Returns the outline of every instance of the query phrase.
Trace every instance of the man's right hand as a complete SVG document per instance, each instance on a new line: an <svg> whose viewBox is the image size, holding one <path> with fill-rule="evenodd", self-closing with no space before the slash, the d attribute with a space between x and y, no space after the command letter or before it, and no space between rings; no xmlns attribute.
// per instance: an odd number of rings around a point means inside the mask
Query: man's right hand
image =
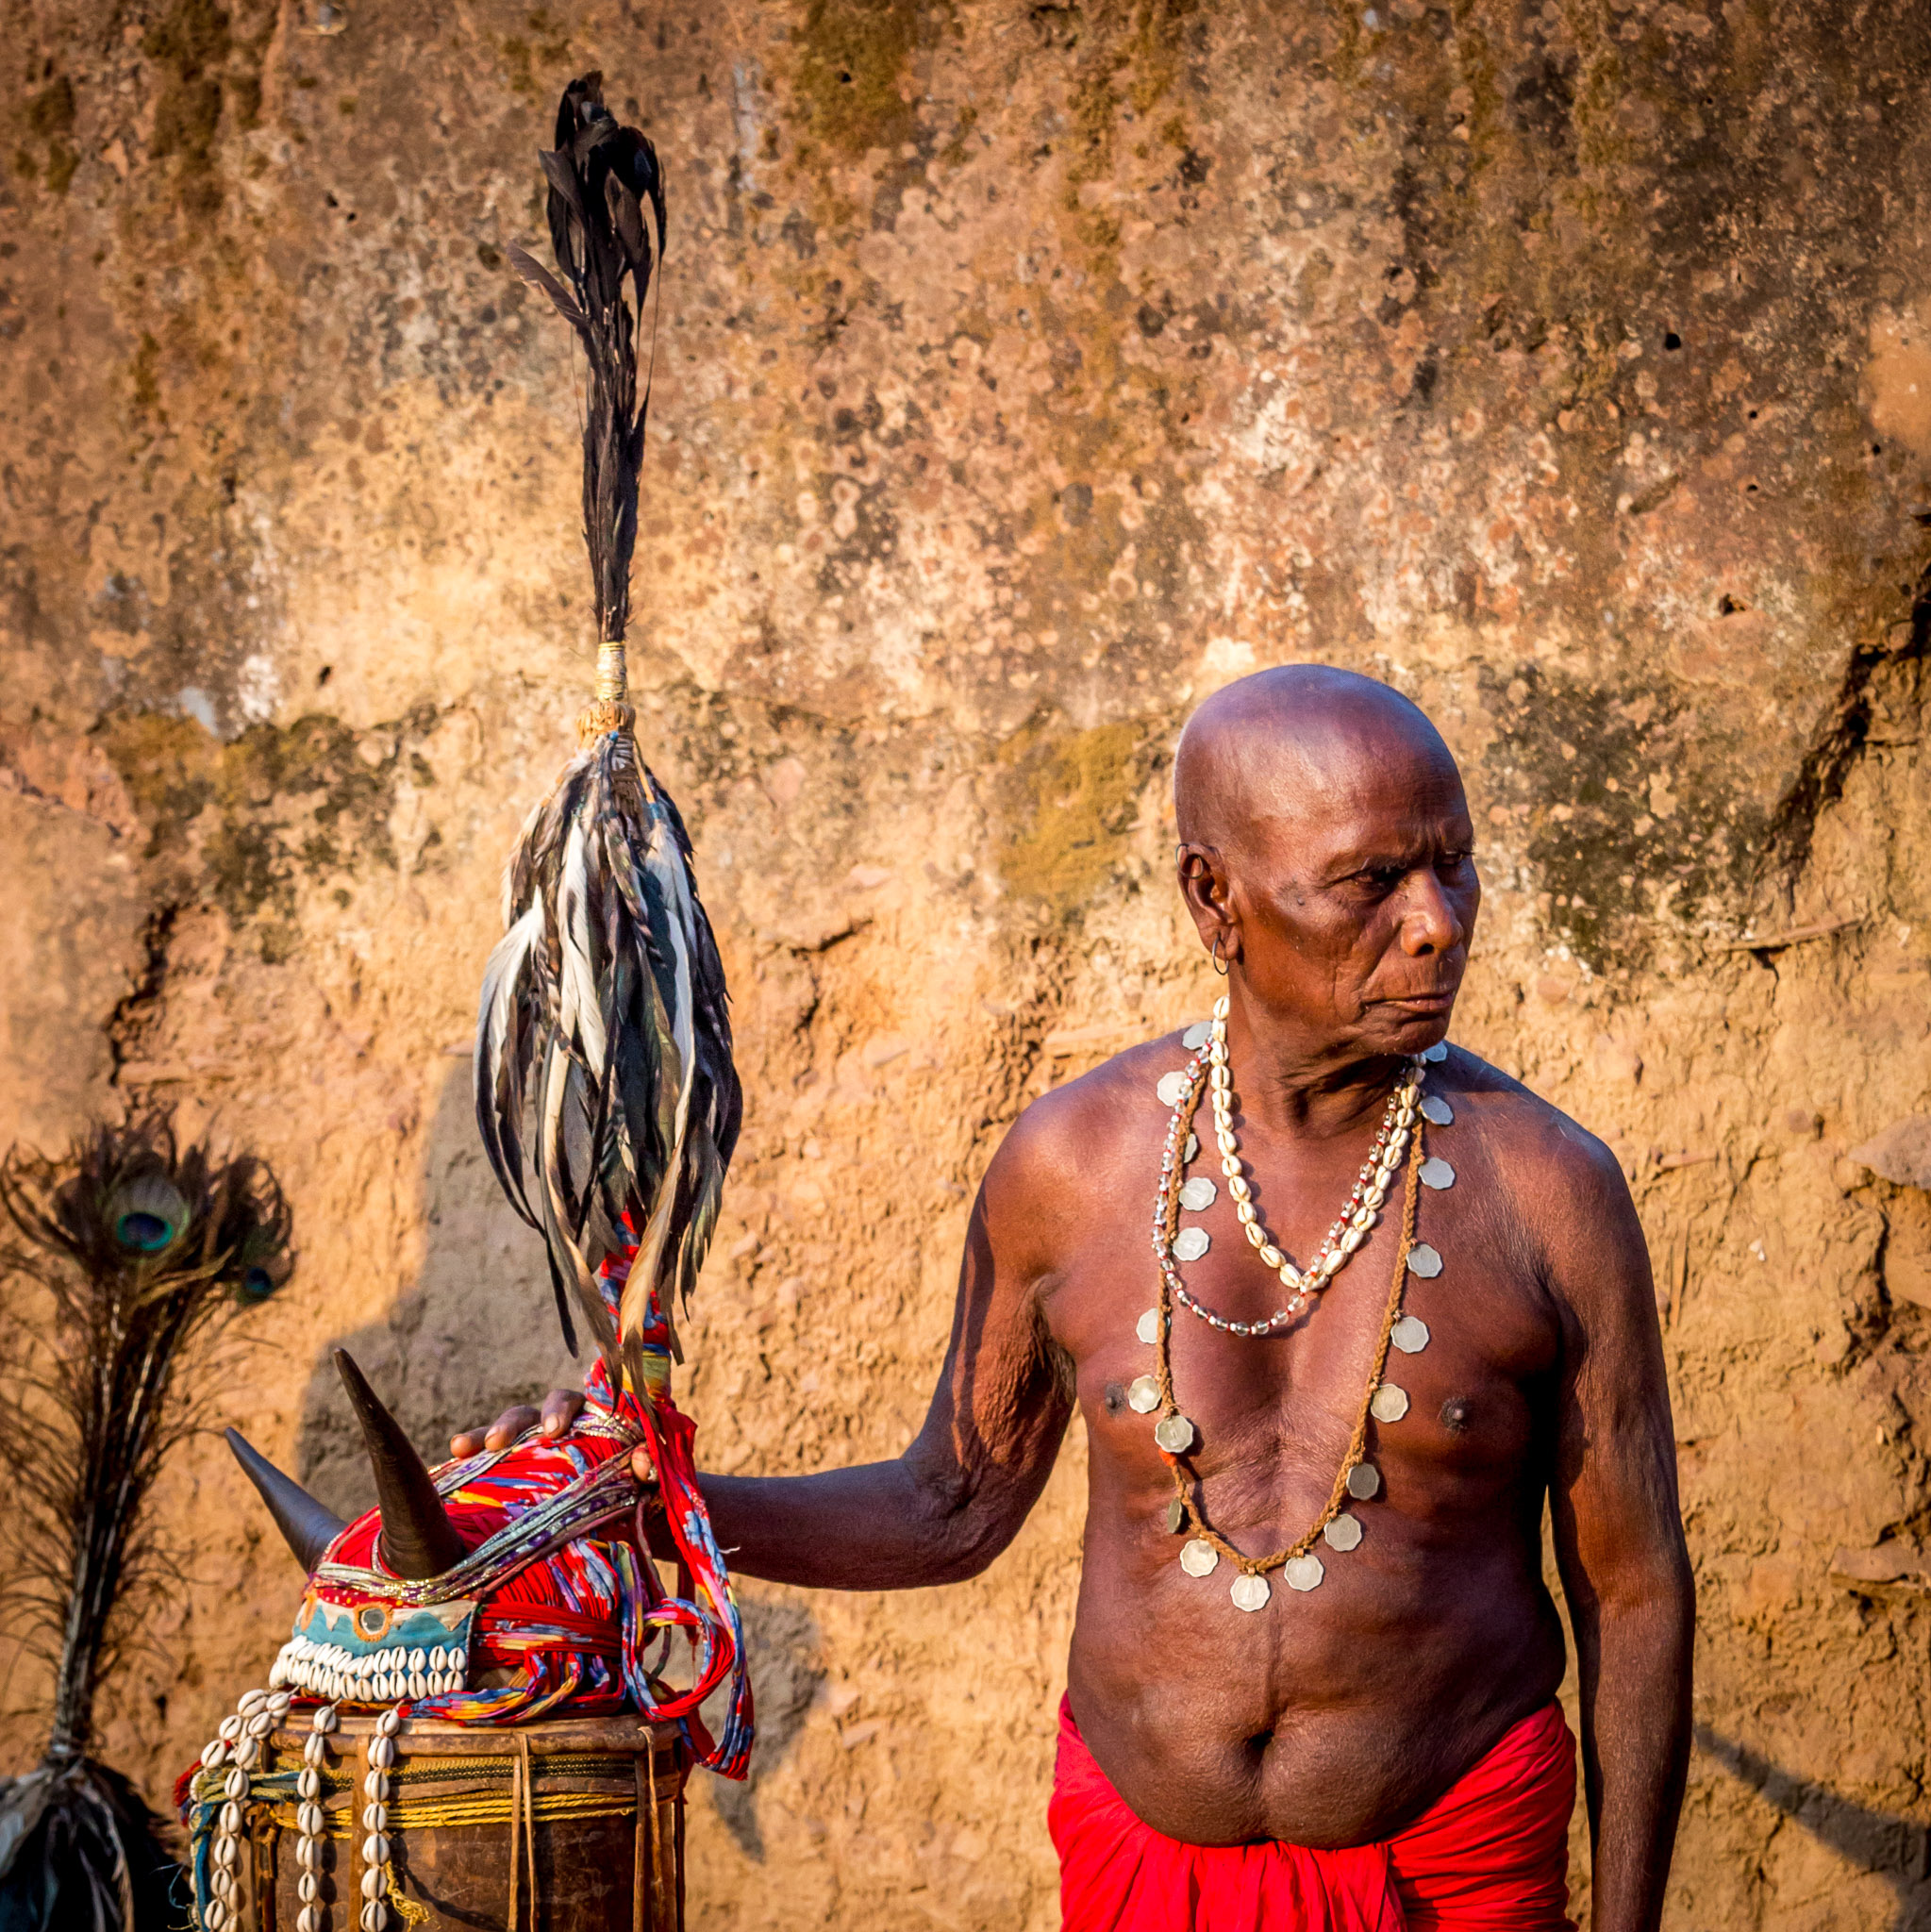
<svg viewBox="0 0 1931 1932"><path fill-rule="evenodd" d="M450 1441L451 1455L460 1459L487 1450L505 1449L540 1422L544 1436L553 1440L564 1436L586 1406L584 1396L578 1391L554 1389L543 1398L541 1408L525 1404L507 1408L488 1429L473 1429L454 1435Z"/></svg>

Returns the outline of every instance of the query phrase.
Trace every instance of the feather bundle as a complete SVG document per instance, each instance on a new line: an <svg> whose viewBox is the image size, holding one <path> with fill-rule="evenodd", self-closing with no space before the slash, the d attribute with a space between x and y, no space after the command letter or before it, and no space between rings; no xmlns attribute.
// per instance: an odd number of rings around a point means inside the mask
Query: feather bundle
<svg viewBox="0 0 1931 1932"><path fill-rule="evenodd" d="M148 1534L145 1507L167 1453L202 1421L202 1404L176 1378L184 1356L239 1307L267 1299L290 1275L290 1213L272 1174L255 1158L217 1159L205 1145L178 1146L168 1117L157 1113L122 1127L98 1127L58 1160L14 1148L0 1163L0 1203L13 1235L0 1249L0 1272L39 1283L50 1302L50 1323L10 1332L0 1374L0 1460L8 1474L8 1551L0 1605L25 1612L25 1647L52 1669L52 1731L41 1769L0 1785L0 1932L73 1926L128 1932L175 1924L167 1896L176 1870L158 1835L159 1825L121 1776L90 1757L97 1686L137 1635L142 1593L169 1573L165 1556Z"/></svg>
<svg viewBox="0 0 1931 1932"><path fill-rule="evenodd" d="M544 1235L559 1317L574 1354L573 1305L582 1316L616 1386L620 1361L640 1394L643 1387L636 1343L653 1295L668 1321L689 1296L713 1229L741 1113L721 960L690 871L691 844L675 805L639 760L628 732L607 733L571 762L553 795L531 814L505 879L505 933L485 968L475 1054L476 1113L487 1155L513 1206ZM614 1331L596 1279L605 1257L638 1247Z"/></svg>
<svg viewBox="0 0 1931 1932"><path fill-rule="evenodd" d="M691 843L675 806L636 753L623 657L649 382L637 384L643 306L666 231L663 180L651 142L609 115L594 73L569 84L558 108L556 151L541 154L558 279L520 247L509 252L519 274L547 295L580 338L588 367L582 497L600 640L597 702L578 722L583 749L526 823L504 882L504 934L484 971L474 1053L475 1108L486 1153L510 1202L544 1238L558 1309L571 1353L578 1348L573 1310L585 1322L612 1380L644 1395L641 1334L653 1310L662 1312L676 1354L675 1308L688 1298L714 1226L741 1111L721 960L691 872ZM636 1248L614 1325L597 1285L603 1262Z"/></svg>
<svg viewBox="0 0 1931 1932"><path fill-rule="evenodd" d="M168 1842L168 1829L121 1773L85 1757L44 1764L13 1781L0 1781L0 1932L185 1932L190 1917L185 1875Z"/></svg>

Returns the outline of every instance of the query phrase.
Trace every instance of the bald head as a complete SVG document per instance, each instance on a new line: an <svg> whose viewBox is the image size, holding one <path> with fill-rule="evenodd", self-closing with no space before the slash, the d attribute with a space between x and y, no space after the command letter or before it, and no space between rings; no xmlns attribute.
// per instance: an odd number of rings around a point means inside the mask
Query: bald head
<svg viewBox="0 0 1931 1932"><path fill-rule="evenodd" d="M1223 688L1199 706L1182 734L1175 759L1174 792L1179 839L1232 854L1248 849L1263 825L1297 817L1318 802L1332 804L1344 797L1459 779L1452 755L1432 724L1411 701L1383 683L1346 670L1306 664L1267 669Z"/></svg>
<svg viewBox="0 0 1931 1932"><path fill-rule="evenodd" d="M1268 670L1224 688L1203 704L1187 725L1175 758L1178 884L1205 947L1232 980L1228 996L1247 1024L1264 1025L1306 1065L1348 1065L1429 1047L1442 1038L1464 969L1481 895L1466 799L1457 765L1437 730L1412 703L1384 684L1346 671L1303 664Z"/></svg>

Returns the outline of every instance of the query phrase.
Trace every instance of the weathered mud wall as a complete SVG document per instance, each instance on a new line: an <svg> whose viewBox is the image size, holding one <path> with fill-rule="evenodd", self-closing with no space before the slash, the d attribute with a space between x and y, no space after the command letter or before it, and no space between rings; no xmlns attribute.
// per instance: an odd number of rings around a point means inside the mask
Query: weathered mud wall
<svg viewBox="0 0 1931 1932"><path fill-rule="evenodd" d="M1926 1924L1926 1598L1905 1573L1930 1528L1931 1171L1852 1149L1931 1106L1931 799L1921 737L1931 422L1931 50L1915 6L1749 0L1190 7L1177 0L595 4L8 0L0 61L0 560L5 585L1 1133L51 1141L92 1115L158 1099L271 1158L295 1200L302 1266L225 1386L232 1415L340 1507L362 1500L325 1350L346 1338L424 1441L565 1374L533 1247L481 1168L458 1057L512 832L563 756L590 662L567 337L506 272L505 243L541 234L534 160L563 79L596 65L667 156L673 205L634 648L647 752L687 808L737 997L750 1113L686 1382L714 1467L779 1472L894 1452L919 1416L943 1338L967 1197L1002 1130L1032 1093L1205 1004L1207 982L1167 881L1169 751L1191 703L1252 665L1311 656L1384 675L1431 709L1466 764L1490 896L1460 1035L1613 1141L1655 1245L1702 1607L1698 1750L1674 1887L1674 1927ZM691 1890L697 1925L1042 1927L1056 1922L1042 1812L1083 1492L1076 1438L1020 1543L978 1583L890 1599L750 1591L765 1733L756 1781L694 1802ZM191 1580L160 1620L167 1657L113 1684L108 1745L156 1796L282 1634L295 1575L214 1443L174 1469L163 1508ZM33 1681L9 1679L8 1756L31 1749Z"/></svg>

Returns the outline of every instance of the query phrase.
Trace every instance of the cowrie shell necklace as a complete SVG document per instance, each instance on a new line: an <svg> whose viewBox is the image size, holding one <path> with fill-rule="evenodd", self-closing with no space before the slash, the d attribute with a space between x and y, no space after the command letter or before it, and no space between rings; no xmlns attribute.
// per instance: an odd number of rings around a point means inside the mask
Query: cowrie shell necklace
<svg viewBox="0 0 1931 1932"><path fill-rule="evenodd" d="M1420 1189L1446 1190L1456 1178L1448 1162L1425 1157L1420 1120L1445 1127L1455 1117L1446 1100L1420 1096L1425 1063L1444 1059L1446 1047L1432 1047L1410 1062L1349 1203L1307 1271L1294 1271L1256 1218L1231 1126L1225 1030L1228 1001L1218 999L1210 1026L1188 1030L1191 1058L1159 1082L1159 1098L1172 1108L1155 1206L1153 1238L1160 1282L1158 1302L1139 1320L1139 1339L1156 1349L1155 1374L1138 1376L1126 1393L1135 1413L1158 1413L1154 1439L1174 1478L1174 1493L1166 1509L1169 1532L1190 1532L1178 1559L1189 1575L1205 1577L1225 1557L1237 1571L1229 1594L1238 1609L1258 1611L1273 1595L1266 1573L1279 1569L1291 1590L1317 1589L1326 1574L1314 1543L1345 1553L1362 1542L1365 1525L1346 1506L1377 1498L1383 1482L1367 1451L1368 1425L1398 1423L1410 1407L1407 1391L1385 1378L1390 1349L1417 1355L1431 1340L1426 1324L1402 1312L1407 1276L1439 1276L1444 1264L1437 1249L1414 1240ZM1390 1290L1359 1413L1326 1507L1300 1540L1262 1557L1247 1557L1211 1528L1194 1499L1195 1485L1181 1463L1198 1442L1198 1428L1178 1407L1172 1383L1171 1331L1175 1301L1216 1327L1243 1336L1264 1336L1293 1318L1368 1240L1406 1152L1407 1174ZM1211 1182L1185 1175L1199 1144L1190 1128L1203 1088L1210 1089L1223 1166L1243 1231L1264 1263L1296 1289L1289 1307L1263 1321L1241 1324L1222 1319L1188 1296L1176 1265L1207 1252L1206 1229L1178 1226L1182 1208L1197 1212L1212 1203Z"/></svg>

